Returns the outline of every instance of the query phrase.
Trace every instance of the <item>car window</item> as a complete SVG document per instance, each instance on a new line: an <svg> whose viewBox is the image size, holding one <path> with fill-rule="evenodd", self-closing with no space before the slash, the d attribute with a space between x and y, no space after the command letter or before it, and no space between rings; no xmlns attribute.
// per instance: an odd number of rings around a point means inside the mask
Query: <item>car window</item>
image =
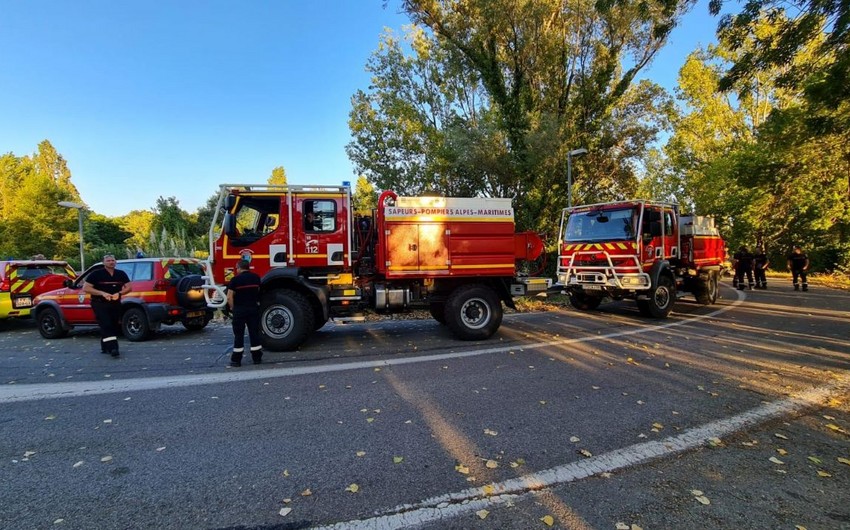
<svg viewBox="0 0 850 530"><path fill-rule="evenodd" d="M191 275L204 275L205 272L200 262L178 262L174 263L168 264L164 276L165 278L176 279Z"/></svg>
<svg viewBox="0 0 850 530"><path fill-rule="evenodd" d="M46 267L37 266L23 267L20 266L16 268L17 274L17 279L25 279L29 280L36 279L40 277L51 273L51 271Z"/></svg>
<svg viewBox="0 0 850 530"><path fill-rule="evenodd" d="M116 269L124 271L128 276L131 281L147 281L153 279L153 262L120 262L116 264Z"/></svg>

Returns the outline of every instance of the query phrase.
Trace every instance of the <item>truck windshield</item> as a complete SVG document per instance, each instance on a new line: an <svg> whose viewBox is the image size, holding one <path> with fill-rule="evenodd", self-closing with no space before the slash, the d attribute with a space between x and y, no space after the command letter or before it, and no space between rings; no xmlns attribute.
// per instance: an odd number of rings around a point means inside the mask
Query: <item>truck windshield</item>
<svg viewBox="0 0 850 530"><path fill-rule="evenodd" d="M568 219L563 242L592 242L626 240L631 240L635 238L634 228L638 213L632 208L613 210L593 210L585 212L572 213Z"/></svg>

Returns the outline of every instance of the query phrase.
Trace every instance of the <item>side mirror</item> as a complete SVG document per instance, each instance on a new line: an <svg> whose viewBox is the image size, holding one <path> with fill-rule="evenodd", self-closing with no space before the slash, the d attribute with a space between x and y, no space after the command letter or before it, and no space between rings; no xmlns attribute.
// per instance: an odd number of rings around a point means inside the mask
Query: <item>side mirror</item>
<svg viewBox="0 0 850 530"><path fill-rule="evenodd" d="M224 201L224 206L225 210L229 212L235 206L236 202L236 196L235 196L231 194L226 197Z"/></svg>
<svg viewBox="0 0 850 530"><path fill-rule="evenodd" d="M236 218L233 214L229 213L225 213L223 221L223 229L224 233L230 237L234 237L238 236L236 229Z"/></svg>
<svg viewBox="0 0 850 530"><path fill-rule="evenodd" d="M72 287L73 283L73 280L69 279L65 279L63 282L63 286L67 288L68 287Z"/></svg>

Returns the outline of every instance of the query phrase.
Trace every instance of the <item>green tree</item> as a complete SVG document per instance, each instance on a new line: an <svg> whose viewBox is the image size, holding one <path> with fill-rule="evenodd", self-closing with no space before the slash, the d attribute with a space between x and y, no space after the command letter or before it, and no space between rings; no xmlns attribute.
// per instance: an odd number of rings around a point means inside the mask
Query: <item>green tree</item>
<svg viewBox="0 0 850 530"><path fill-rule="evenodd" d="M273 185L287 185L287 179L286 172L283 166L279 166L272 169L271 175L268 179L268 184Z"/></svg>
<svg viewBox="0 0 850 530"><path fill-rule="evenodd" d="M385 35L366 67L373 75L372 89L354 95L349 123L354 137L347 150L358 171L383 190L391 188L406 194L434 191L450 195L482 195L514 197L520 227L551 228L558 210L565 205L566 151L585 146L591 154L576 161L575 178L577 202L631 195L637 185L636 166L673 109L669 96L649 82L634 83L635 77L664 43L669 30L690 2L616 2L597 3L595 8L559 0L464 0L460 1L412 0L402 3L416 25L405 33L406 47L391 34Z"/></svg>

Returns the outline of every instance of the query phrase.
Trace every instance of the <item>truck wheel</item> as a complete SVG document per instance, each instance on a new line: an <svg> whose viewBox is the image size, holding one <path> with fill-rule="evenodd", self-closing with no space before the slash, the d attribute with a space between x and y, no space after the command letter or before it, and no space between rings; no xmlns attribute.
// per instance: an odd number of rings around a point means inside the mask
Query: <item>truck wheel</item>
<svg viewBox="0 0 850 530"><path fill-rule="evenodd" d="M582 310L592 310L598 308L602 301L602 297L591 296L581 292L570 293L570 303L575 309Z"/></svg>
<svg viewBox="0 0 850 530"><path fill-rule="evenodd" d="M54 308L48 307L39 312L37 318L37 323L39 332L45 339L55 339L65 337L67 334L67 330L63 328L58 312Z"/></svg>
<svg viewBox="0 0 850 530"><path fill-rule="evenodd" d="M695 294L697 302L704 305L710 305L716 303L718 296L718 272L710 271L707 279L698 283Z"/></svg>
<svg viewBox="0 0 850 530"><path fill-rule="evenodd" d="M432 317L439 323L444 325L447 324L445 313L445 308L446 304L443 302L432 302L429 306L429 310Z"/></svg>
<svg viewBox="0 0 850 530"><path fill-rule="evenodd" d="M138 342L146 340L151 334L151 328L145 311L139 307L132 307L123 314L121 321L121 326L123 334L130 342Z"/></svg>
<svg viewBox="0 0 850 530"><path fill-rule="evenodd" d="M263 335L263 346L272 351L293 351L306 341L315 326L313 310L305 296L298 292L287 289L282 289L271 292L264 297L261 304L261 328Z"/></svg>
<svg viewBox="0 0 850 530"><path fill-rule="evenodd" d="M661 274L658 279L657 284L648 294L649 298L646 304L646 311L648 315L654 318L666 318L672 310L676 297L675 287L672 280L668 276ZM639 309L644 312L639 303Z"/></svg>
<svg viewBox="0 0 850 530"><path fill-rule="evenodd" d="M448 326L457 337L462 340L481 340L491 337L498 329L502 320L503 312L500 300L494 291L488 287L481 285L464 285L454 290L446 302L444 315Z"/></svg>

